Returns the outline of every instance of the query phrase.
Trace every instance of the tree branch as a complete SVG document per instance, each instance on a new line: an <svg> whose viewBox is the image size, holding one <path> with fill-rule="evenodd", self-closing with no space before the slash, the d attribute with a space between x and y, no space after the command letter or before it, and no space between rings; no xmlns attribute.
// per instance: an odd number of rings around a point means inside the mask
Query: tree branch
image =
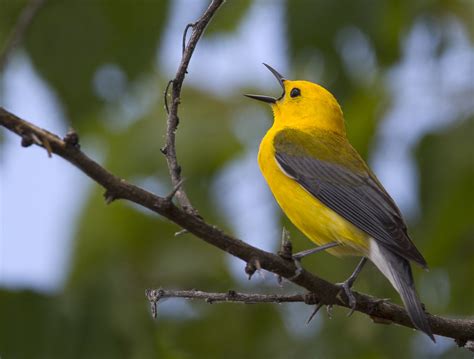
<svg viewBox="0 0 474 359"><path fill-rule="evenodd" d="M90 158L79 149L77 134L69 133L64 140L52 133L21 119L4 109L0 106L0 125L19 135L24 146L35 144L63 158L77 167L96 182L105 188L107 196L116 199L125 199L140 205L165 217L210 244L246 262L249 274L260 268L274 273L302 287L311 292L315 303L320 303L326 305L336 305L349 308L347 298L337 285L332 284L302 269L300 273L296 276L297 269L292 260L256 248L223 232L215 226L207 223L201 218L185 211L164 198L153 194L122 179L111 173ZM354 292L357 301L356 310L378 320L386 321L412 328L413 326L406 312L401 306L364 294ZM466 342L474 340L474 320L462 319L450 319L428 314L428 319L434 334L449 337L455 339L459 345L464 346Z"/></svg>
<svg viewBox="0 0 474 359"><path fill-rule="evenodd" d="M9 57L11 53L14 49L22 40L24 35L31 24L35 16L39 10L44 4L47 0L30 0L28 4L24 8L21 13L2 50L0 53L0 72L2 72L7 63Z"/></svg>
<svg viewBox="0 0 474 359"><path fill-rule="evenodd" d="M166 144L161 150L165 154L173 187L175 188L175 195L180 205L185 211L194 215L198 215L198 211L192 206L182 184L181 169L177 159L175 143L175 134L179 123L178 110L182 86L187 70L188 66L197 44L208 24L218 9L223 4L224 0L213 0L200 19L193 23L187 25L183 35L183 51L182 58L174 79L170 81L165 92L165 103L168 115L166 137ZM172 84L171 99L171 107L169 110L167 101L168 89L170 84ZM186 44L186 36L189 28L193 29L189 42Z"/></svg>
<svg viewBox="0 0 474 359"><path fill-rule="evenodd" d="M261 250L231 236L214 226L205 222L191 205L183 190L180 169L176 156L175 143L175 133L178 123L178 109L181 89L187 67L195 47L206 26L224 0L214 0L201 18L192 26L193 32L184 52L181 63L173 83L171 108L169 112L166 145L163 151L166 156L174 189L181 208L175 205L170 198L157 196L114 175L94 161L80 150L77 133L71 132L63 139L20 118L0 107L0 125L8 129L22 138L21 144L25 147L35 144L46 149L48 155L56 154L74 165L96 182L106 189L105 197L108 203L118 198L128 200L151 210L167 218L204 241L246 262L246 272L251 276L257 269L264 269L285 278L311 292L311 304L336 305L349 308L347 297L340 291L340 287L295 266L294 262L288 254L280 256ZM408 327L413 327L408 315L401 306L367 295L354 292L357 302L355 310L368 315L378 321L392 322ZM474 340L474 320L444 318L428 314L428 320L435 334L454 338L459 345L468 347L470 341ZM171 296L171 292L162 291L152 292L155 297L154 303L165 295ZM254 294L238 294L243 298L252 298L257 300ZM223 294L214 293L213 299ZM228 292L223 298L231 299ZM274 299L279 296L270 296Z"/></svg>
<svg viewBox="0 0 474 359"><path fill-rule="evenodd" d="M145 293L150 303L153 318L157 318L157 305L159 300L166 298L174 298L197 299L203 300L207 303L211 304L215 303L226 302L250 304L265 303L277 303L300 302L305 302L305 295L298 294L294 295L274 295L238 293L230 289L227 293L212 293L195 290L167 290L162 288L154 290L147 289Z"/></svg>
<svg viewBox="0 0 474 359"><path fill-rule="evenodd" d="M147 290L146 295L150 302L157 302L162 299L167 298L174 298L197 299L203 300L210 304L214 303L223 302L242 303L246 304L269 303L283 303L300 302L307 303L306 295L302 294L286 295L249 294L236 292L231 290L225 293L213 293L196 290L175 290L157 289L155 290Z"/></svg>

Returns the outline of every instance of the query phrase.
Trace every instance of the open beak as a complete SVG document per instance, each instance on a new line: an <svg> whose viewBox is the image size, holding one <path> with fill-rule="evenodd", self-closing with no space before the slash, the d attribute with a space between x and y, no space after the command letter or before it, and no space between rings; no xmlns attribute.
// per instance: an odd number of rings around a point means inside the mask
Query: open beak
<svg viewBox="0 0 474 359"><path fill-rule="evenodd" d="M262 64L267 67L277 79L279 82L283 90L282 94L278 99L273 97L261 95L245 94L244 95L244 96L264 102L272 104L276 103L276 101L280 99L284 96L285 92L284 84L285 78L278 72L270 66L264 63Z"/></svg>

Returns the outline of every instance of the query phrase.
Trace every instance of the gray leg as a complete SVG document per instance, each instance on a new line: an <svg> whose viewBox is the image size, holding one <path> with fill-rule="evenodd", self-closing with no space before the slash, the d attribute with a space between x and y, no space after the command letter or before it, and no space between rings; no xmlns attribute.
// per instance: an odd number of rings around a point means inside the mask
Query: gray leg
<svg viewBox="0 0 474 359"><path fill-rule="evenodd" d="M353 294L351 289L354 283L362 269L367 261L367 257L363 257L356 267L352 274L351 274L349 278L342 283L340 283L341 288L345 293L348 298L350 307L351 307L351 311L349 312L348 316L352 315L355 309L356 305L356 300Z"/></svg>
<svg viewBox="0 0 474 359"><path fill-rule="evenodd" d="M300 260L305 257L318 252L337 246L341 243L337 242L330 242L330 243L320 246L303 251L297 253L293 255L293 259L298 260Z"/></svg>
<svg viewBox="0 0 474 359"><path fill-rule="evenodd" d="M303 269L300 262L302 258L321 251L340 245L340 243L338 242L333 242L317 247L313 248L300 252L299 252L292 256L292 258L296 267L295 275L290 278L288 278L290 281L294 279L300 275L302 273Z"/></svg>

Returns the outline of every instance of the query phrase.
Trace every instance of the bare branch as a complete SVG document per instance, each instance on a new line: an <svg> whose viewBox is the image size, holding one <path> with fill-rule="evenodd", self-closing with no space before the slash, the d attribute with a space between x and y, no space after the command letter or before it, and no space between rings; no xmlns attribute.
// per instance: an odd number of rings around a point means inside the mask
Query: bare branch
<svg viewBox="0 0 474 359"><path fill-rule="evenodd" d="M163 197L157 196L114 175L91 159L80 150L78 142L75 140L73 145L63 140L58 136L21 119L0 107L0 125L8 129L23 138L37 138L34 144L45 148L45 142L49 144L51 152L63 158L73 164L95 181L106 189L107 193L114 199L126 199L151 210L167 218L206 242L252 265L254 270L261 268L287 279L309 291L313 297L313 302L325 305L336 305L349 308L348 300L344 293L340 293L340 287L314 275L301 268L298 276L294 276L297 270L292 259L286 259L274 254L261 250L231 236L200 218L179 208ZM353 292L357 302L355 310L368 315L378 321L391 322L412 328L413 326L404 308L393 303L360 293ZM459 345L463 346L470 341L474 340L474 320L466 319L451 319L428 314L428 319L434 334L454 338Z"/></svg>
<svg viewBox="0 0 474 359"><path fill-rule="evenodd" d="M261 294L252 294L240 293L230 290L225 293L214 293L195 290L176 290L156 289L154 290L146 290L146 296L150 302L157 302L162 299L167 298L174 298L197 299L203 300L211 304L213 303L226 302L250 304L267 303L279 303L300 302L304 303L306 302L304 294L285 295Z"/></svg>
<svg viewBox="0 0 474 359"><path fill-rule="evenodd" d="M171 108L168 107L167 97L164 105L168 114L167 127L166 144L162 151L165 154L173 187L177 189L175 194L179 204L186 212L197 216L198 212L191 204L189 199L182 185L181 168L177 159L175 144L175 134L179 123L178 110L180 102L181 89L187 70L190 61L196 46L206 27L218 9L223 4L224 0L213 0L207 9L198 21L187 25L183 35L183 51L182 58L174 79L169 82L165 94L166 98L169 85L172 84L171 99ZM192 33L187 45L186 40L188 31L192 27Z"/></svg>
<svg viewBox="0 0 474 359"><path fill-rule="evenodd" d="M7 63L9 57L12 52L21 42L27 30L31 24L35 16L47 0L30 0L28 4L24 8L21 13L2 50L0 53L0 72L2 72Z"/></svg>

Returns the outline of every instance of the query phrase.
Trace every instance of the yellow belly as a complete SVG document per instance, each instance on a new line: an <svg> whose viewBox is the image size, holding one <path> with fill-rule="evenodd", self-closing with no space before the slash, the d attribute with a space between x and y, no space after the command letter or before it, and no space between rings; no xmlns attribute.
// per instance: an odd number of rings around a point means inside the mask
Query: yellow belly
<svg viewBox="0 0 474 359"><path fill-rule="evenodd" d="M274 154L273 141L274 131L270 130L263 139L259 151L258 160L261 171L279 205L290 220L300 230L312 241L318 245L321 245L336 241L342 245L326 250L334 255L355 255L364 256L368 255L369 236L323 204L308 192L294 180L289 177L281 170L276 161Z"/></svg>

